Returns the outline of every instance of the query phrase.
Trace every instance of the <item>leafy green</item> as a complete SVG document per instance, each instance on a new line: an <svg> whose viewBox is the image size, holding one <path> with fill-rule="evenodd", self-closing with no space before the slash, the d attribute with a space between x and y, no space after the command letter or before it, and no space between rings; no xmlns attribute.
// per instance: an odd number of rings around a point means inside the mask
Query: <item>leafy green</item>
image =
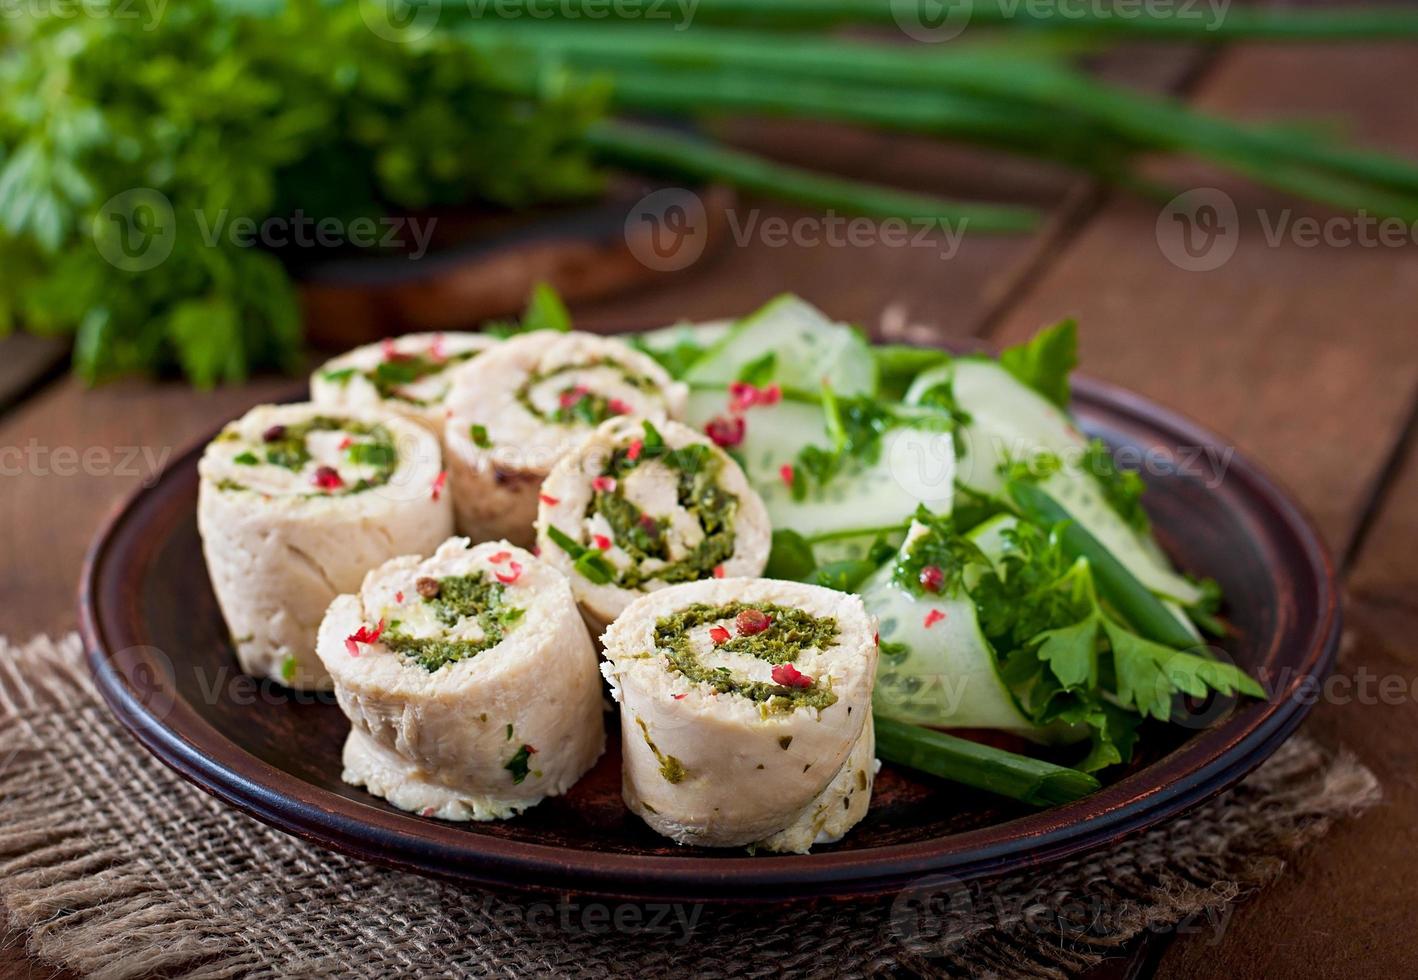
<svg viewBox="0 0 1418 980"><path fill-rule="evenodd" d="M743 365L738 374L737 380L758 387L763 387L771 383L775 375L777 367L777 351L769 351L761 356Z"/></svg>
<svg viewBox="0 0 1418 980"><path fill-rule="evenodd" d="M800 533L787 529L779 529L772 532L772 545L768 561L763 574L767 578L800 582L813 573L818 565L811 545Z"/></svg>
<svg viewBox="0 0 1418 980"><path fill-rule="evenodd" d="M566 332L571 329L571 319L568 309L556 291L545 282L539 282L534 288L522 320L522 329L526 331L547 330Z"/></svg>
<svg viewBox="0 0 1418 980"><path fill-rule="evenodd" d="M1150 523L1141 501L1146 486L1137 471L1122 469L1118 467L1107 444L1100 439L1090 439L1083 463L1084 468L1097 479L1109 504L1135 530L1145 533L1149 530Z"/></svg>
<svg viewBox="0 0 1418 980"><path fill-rule="evenodd" d="M1090 563L1085 559L1069 560L1058 534L1022 521L1006 533L1010 548L969 590L982 629L1001 662L1001 674L1027 715L1038 725L1060 722L1088 725L1092 738L1090 753L1079 767L1089 771L1129 759L1140 718L1170 719L1175 695L1204 697L1211 693L1266 697L1261 685L1232 664L1149 640L1134 632L1099 601Z"/></svg>
<svg viewBox="0 0 1418 980"><path fill-rule="evenodd" d="M1020 381L1032 388L1061 408L1067 408L1069 401L1068 375L1077 365L1077 323L1072 319L1066 319L1052 326L1042 329L1029 341L1002 351L999 358L1001 365Z"/></svg>
<svg viewBox="0 0 1418 980"><path fill-rule="evenodd" d="M657 349L646 343L640 335L633 335L628 340L631 346L655 360L674 378L682 378L694 364L704 356L708 348L687 337L679 339L670 347Z"/></svg>
<svg viewBox="0 0 1418 980"><path fill-rule="evenodd" d="M308 241L317 222L336 222L351 242L359 220L386 237L376 222L387 214L456 204L507 207L592 196L603 180L579 136L602 111L605 91L599 86L550 86L528 95L515 83L521 62L473 51L445 33L384 37L365 22L366 5L303 0L261 3L190 0L162 8L160 25L124 16L75 16L61 5L27 5L0 20L0 295L0 334L16 323L37 334L75 333L74 367L89 382L128 372L180 370L199 386L238 380L254 367L297 368L301 336L296 291L278 254L254 243L294 236L303 220ZM272 218L285 224L267 237L256 231Z"/></svg>
<svg viewBox="0 0 1418 980"><path fill-rule="evenodd" d="M918 508L914 520L925 529L903 551L893 570L893 580L903 588L918 595L926 591L922 583L922 572L928 568L939 570L940 580L931 593L947 594L961 588L965 568L972 564L987 564L988 561L975 543L958 533L950 516L934 514L923 505Z"/></svg>
<svg viewBox="0 0 1418 980"><path fill-rule="evenodd" d="M878 393L883 397L899 400L903 398L912 381L921 373L949 362L953 357L948 351L905 344L882 344L871 347L872 355L877 364L878 376Z"/></svg>

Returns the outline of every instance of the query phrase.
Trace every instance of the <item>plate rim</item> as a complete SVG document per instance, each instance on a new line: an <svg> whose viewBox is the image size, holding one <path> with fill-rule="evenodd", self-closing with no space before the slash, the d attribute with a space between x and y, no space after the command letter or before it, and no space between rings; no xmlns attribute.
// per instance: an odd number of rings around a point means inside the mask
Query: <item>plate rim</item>
<svg viewBox="0 0 1418 980"><path fill-rule="evenodd" d="M1304 683L1326 679L1336 660L1342 623L1339 591L1330 554L1305 512L1269 473L1238 450L1228 461L1227 478L1246 482L1246 495L1305 555L1305 580L1313 579L1316 623L1285 687L1192 737L1165 756L1082 800L971 830L904 844L806 855L720 856L643 855L577 849L478 834L333 794L245 752L177 696L161 719L153 715L115 663L109 628L116 611L100 606L105 562L117 533L144 500L191 465L215 430L177 455L155 480L132 491L109 512L85 555L79 585L80 631L91 672L107 707L142 746L179 775L225 803L294 836L352 856L423 875L532 891L569 891L612 898L700 901L785 900L818 897L865 897L891 893L919 879L941 876L960 882L1049 864L1156 825L1230 788L1272 754L1310 712L1314 701L1295 697ZM1234 445L1208 428L1131 390L1078 372L1072 379L1074 406L1092 406L1178 445ZM203 750L215 744L226 746L225 759ZM979 349L967 342L936 347ZM1168 779L1157 767L1181 773Z"/></svg>

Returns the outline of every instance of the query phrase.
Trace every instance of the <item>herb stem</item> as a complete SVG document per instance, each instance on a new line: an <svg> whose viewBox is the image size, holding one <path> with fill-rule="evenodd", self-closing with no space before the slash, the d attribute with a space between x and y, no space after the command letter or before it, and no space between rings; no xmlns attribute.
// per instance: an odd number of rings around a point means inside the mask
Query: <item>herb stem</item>
<svg viewBox="0 0 1418 980"><path fill-rule="evenodd" d="M1055 806L1083 798L1101 787L1099 781L1090 774L974 742L930 729L877 716L875 720L876 752L882 759L965 785L984 790L1040 807Z"/></svg>
<svg viewBox="0 0 1418 980"><path fill-rule="evenodd" d="M1061 524L1060 541L1064 552L1071 558L1088 560L1100 592L1134 628L1141 635L1150 640L1183 650L1195 648L1196 640L1169 611L1166 606L1090 533L1075 521L1068 512L1045 491L1029 481L1010 480L1006 490L1027 519L1045 530Z"/></svg>
<svg viewBox="0 0 1418 980"><path fill-rule="evenodd" d="M1216 43L1238 39L1277 41L1314 39L1350 41L1418 37L1418 15L1408 8L1390 6L1353 9L1311 10L1232 8L1217 16L1202 8L1156 12L1132 9L1121 11L1098 6L1022 5L1004 0L977 0L952 6L948 15L954 23L1018 28L1023 31L1068 34L1122 36L1153 40L1183 39ZM851 25L901 27L900 10L891 0L700 0L693 10L695 21L705 25L743 26L758 29L823 29ZM558 6L532 0L505 0L499 9L508 17L544 16L554 10L567 19L581 20L605 17L605 7L597 0L571 0ZM690 25L670 20L662 29L679 31Z"/></svg>
<svg viewBox="0 0 1418 980"><path fill-rule="evenodd" d="M977 232L1021 232L1035 227L1039 216L1031 209L1006 205L971 204L843 179L769 161L749 153L661 129L605 120L590 126L584 135L588 145L606 161L644 170L722 182L739 189L805 205L840 210L847 213L882 218L933 219Z"/></svg>

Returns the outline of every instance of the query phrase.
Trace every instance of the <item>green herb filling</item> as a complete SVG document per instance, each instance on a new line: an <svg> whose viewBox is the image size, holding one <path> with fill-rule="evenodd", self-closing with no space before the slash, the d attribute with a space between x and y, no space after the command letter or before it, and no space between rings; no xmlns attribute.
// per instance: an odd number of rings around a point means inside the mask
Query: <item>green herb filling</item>
<svg viewBox="0 0 1418 980"><path fill-rule="evenodd" d="M836 642L840 632L835 618L814 616L801 610L772 604L756 605L736 601L725 605L695 604L656 622L655 647L666 656L669 666L694 682L707 684L719 693L737 694L774 710L793 710L804 705L821 710L836 702L836 695L816 680L809 687L800 688L741 678L725 667L708 667L700 659L688 633L697 627L728 621L727 629L734 635L733 622L739 613L752 609L765 614L771 621L766 630L750 636L735 635L717 647L721 650L751 656L776 666L792 662L809 650L826 650Z"/></svg>
<svg viewBox="0 0 1418 980"><path fill-rule="evenodd" d="M448 664L468 659L502 642L508 632L524 616L524 609L506 604L504 586L480 573L438 579L439 591L436 596L421 599L443 625L452 628L465 619L475 619L484 633L481 640L453 639L410 636L397 628L398 623L391 623L382 638L385 645L408 660L434 672Z"/></svg>

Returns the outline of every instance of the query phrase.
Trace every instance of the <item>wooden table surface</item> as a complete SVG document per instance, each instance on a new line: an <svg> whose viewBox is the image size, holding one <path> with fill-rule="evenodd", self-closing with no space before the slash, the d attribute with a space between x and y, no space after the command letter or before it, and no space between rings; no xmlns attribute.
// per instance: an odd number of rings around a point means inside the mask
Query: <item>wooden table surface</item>
<svg viewBox="0 0 1418 980"><path fill-rule="evenodd" d="M1278 884L1238 905L1223 931L1153 943L1135 955L1130 972L1171 978L1305 975L1397 977L1412 975L1418 843L1418 708L1414 696L1375 700L1376 678L1418 674L1418 426L1418 247L1311 246L1295 236L1269 236L1281 221L1331 214L1186 163L1158 164L1154 175L1180 188L1213 187L1232 196L1242 220L1235 255L1215 271L1187 271L1167 260L1156 242L1161 203L1102 192L1087 182L1019 163L882 135L775 126L740 128L739 137L785 156L942 193L1011 196L1049 209L1050 220L1033 236L969 238L948 261L936 247L777 247L760 239L733 245L710 263L628 296L574 311L585 325L712 317L746 311L781 291L795 291L837 317L879 328L884 311L911 336L953 335L1010 343L1063 314L1080 318L1085 371L1132 387L1222 433L1277 475L1313 516L1343 570L1348 628L1335 685L1306 724L1312 734L1353 751L1381 777L1386 802L1375 811L1345 823L1303 854ZM0 632L14 639L75 628L74 585L82 553L102 516L167 457L220 422L292 384L279 377L199 395L178 385L121 382L88 392L62 374L54 346L15 338L0 346L0 533L5 559L0 570ZM1418 157L1418 58L1410 46L1233 46L1220 53L1152 47L1110 58L1105 70L1236 116L1342 118L1363 141ZM28 959L12 937L0 950L0 975L53 976L52 969ZM749 200L763 215L802 216L801 212Z"/></svg>

